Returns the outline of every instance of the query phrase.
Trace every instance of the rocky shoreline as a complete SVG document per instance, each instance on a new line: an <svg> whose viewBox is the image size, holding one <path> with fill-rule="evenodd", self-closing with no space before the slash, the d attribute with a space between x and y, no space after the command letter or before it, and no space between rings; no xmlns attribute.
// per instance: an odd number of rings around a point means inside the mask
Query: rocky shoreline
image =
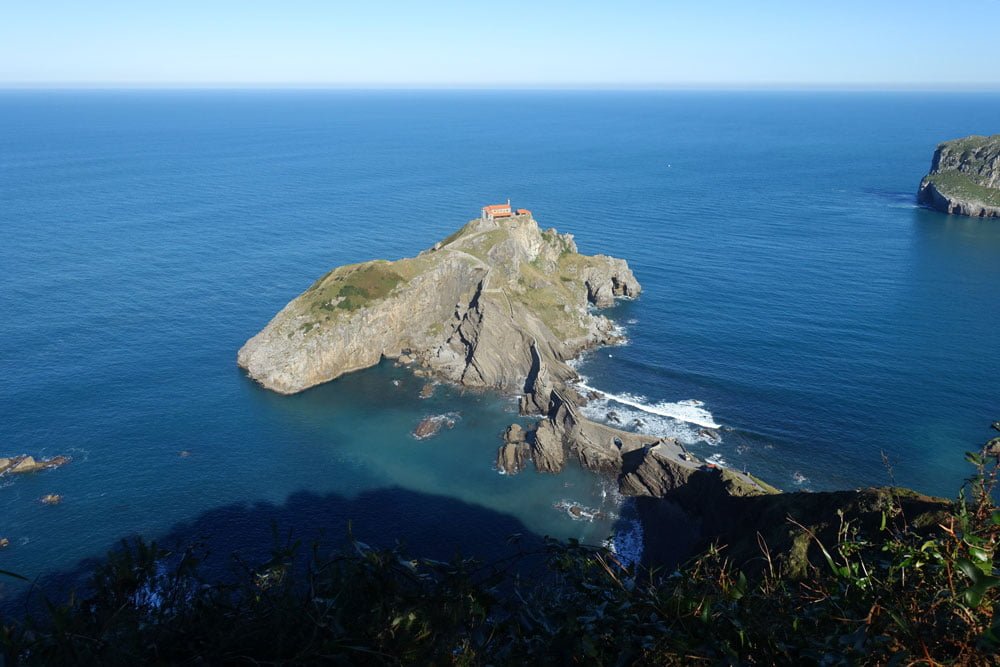
<svg viewBox="0 0 1000 667"><path fill-rule="evenodd" d="M922 180L917 193L918 204L949 214L986 218L1000 218L1000 135L986 136L974 135L938 144L933 157L930 171Z"/></svg>
<svg viewBox="0 0 1000 667"><path fill-rule="evenodd" d="M572 456L590 470L619 478L619 490L628 495L661 495L686 483L692 474L706 471L740 486L746 492L770 493L775 490L743 474L719 469L692 457L677 441L620 430L586 419L579 410L588 400L570 385L578 377L569 362L587 349L619 342L613 322L593 311L613 305L617 299L638 297L642 289L624 260L601 255L581 256L571 235L541 229L530 213L496 220L474 219L453 235L413 258L392 262L376 261L335 269L286 306L261 332L249 340L238 353L238 364L265 387L281 393L293 393L389 358L414 367L414 373L463 385L519 394L520 415L540 417L531 427L510 426L497 453L496 468L507 475L520 473L530 460L538 472L558 473ZM448 421L430 417L417 426L413 435L419 439L433 436Z"/></svg>
<svg viewBox="0 0 1000 667"><path fill-rule="evenodd" d="M511 424L504 432L495 459L496 470L506 475L523 474L530 461L539 473L559 473L571 458L598 474L614 479L621 495L635 497L642 526L646 562L673 562L714 539L738 545L733 552L751 557L759 535L766 533L776 556L787 557L790 570L800 567L801 535L787 530L787 517L799 516L804 524L838 510L868 516L882 499L883 490L788 495L747 473L727 469L698 459L675 440L627 431L587 419L580 411L590 397L573 384L579 379L570 362L585 350L621 341L612 322L594 311L640 294L641 288L624 259L580 255L571 235L541 229L530 213L497 220L477 219L416 257L391 262L380 260L336 268L287 305L238 351L238 365L263 386L279 393L295 393L388 358L410 367L414 376L517 395L520 415L537 419L529 425ZM438 414L421 421L412 435L419 440L433 436L452 417ZM915 507L930 515L942 507L938 501L913 494ZM662 534L687 535L684 549ZM571 517L584 518L583 508L566 508ZM434 384L427 384L420 394L430 395Z"/></svg>

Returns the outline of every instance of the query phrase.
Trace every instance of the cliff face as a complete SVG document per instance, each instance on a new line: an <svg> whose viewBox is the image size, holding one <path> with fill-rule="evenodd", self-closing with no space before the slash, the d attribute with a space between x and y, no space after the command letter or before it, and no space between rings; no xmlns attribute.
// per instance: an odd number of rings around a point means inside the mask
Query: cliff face
<svg viewBox="0 0 1000 667"><path fill-rule="evenodd" d="M921 182L918 192L918 203L947 213L978 217L1000 217L1000 135L986 136L973 135L965 138L944 142L937 147L933 158L930 172Z"/></svg>
<svg viewBox="0 0 1000 667"><path fill-rule="evenodd" d="M559 381L574 375L564 362L585 348L614 341L613 325L608 319L590 312L590 306L607 307L619 296L635 297L641 289L625 261L601 255L587 256L579 254L571 235L541 230L530 215L491 221L473 220L456 233L416 257L391 262L380 260L336 268L283 308L263 330L247 342L238 353L238 364L263 386L281 393L294 393L379 362L380 358L410 358L438 375L464 385L523 391L526 379L542 365Z"/></svg>

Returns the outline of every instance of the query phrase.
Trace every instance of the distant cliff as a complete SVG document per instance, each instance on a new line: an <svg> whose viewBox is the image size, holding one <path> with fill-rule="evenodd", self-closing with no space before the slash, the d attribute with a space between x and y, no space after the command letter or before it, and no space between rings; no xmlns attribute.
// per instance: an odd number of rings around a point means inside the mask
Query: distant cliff
<svg viewBox="0 0 1000 667"><path fill-rule="evenodd" d="M1000 134L987 137L975 135L938 144L933 158L930 173L921 180L918 192L918 203L947 213L978 217L1000 217Z"/></svg>

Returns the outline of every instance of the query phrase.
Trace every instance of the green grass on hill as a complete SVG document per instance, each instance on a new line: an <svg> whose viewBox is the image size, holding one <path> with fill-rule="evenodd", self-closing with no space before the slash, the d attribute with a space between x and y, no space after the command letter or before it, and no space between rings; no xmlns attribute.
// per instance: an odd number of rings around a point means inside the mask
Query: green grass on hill
<svg viewBox="0 0 1000 667"><path fill-rule="evenodd" d="M403 279L387 262L373 262L365 264L343 267L327 274L308 289L304 295L309 311L316 312L323 310L332 312L339 310L354 311L375 300L386 298Z"/></svg>
<svg viewBox="0 0 1000 667"><path fill-rule="evenodd" d="M992 206L1000 206L1000 190L985 187L977 184L964 174L956 171L947 171L929 175L927 179L936 186L939 192L950 197L964 201L979 202Z"/></svg>

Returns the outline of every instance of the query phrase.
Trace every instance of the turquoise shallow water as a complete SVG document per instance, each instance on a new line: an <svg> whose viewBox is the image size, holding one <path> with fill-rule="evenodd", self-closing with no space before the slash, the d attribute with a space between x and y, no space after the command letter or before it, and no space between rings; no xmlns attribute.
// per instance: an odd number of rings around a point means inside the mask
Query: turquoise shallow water
<svg viewBox="0 0 1000 667"><path fill-rule="evenodd" d="M989 421L998 417L1000 225L950 217L915 208L913 194L937 140L997 130L1000 96L951 94L191 92L0 92L0 454L72 454L67 468L7 481L0 491L0 532L14 543L0 554L0 567L33 576L68 570L129 534L179 537L204 533L218 549L261 546L268 521L340 536L349 519L362 539L387 542L399 537L421 552L496 552L509 532L600 540L612 521L576 522L554 504L567 500L612 511L616 503L597 479L575 468L560 476L499 476L491 468L499 431L513 419L509 399L442 388L427 402L415 396L423 384L388 363L291 398L258 389L235 368L235 350L291 298L335 264L412 255L453 231L487 202L507 198L533 210L540 223L574 233L582 251L626 256L646 290L641 298L613 310L631 344L590 354L579 366L591 385L624 398L592 406L595 418L614 410L625 422L680 436L705 456L754 471L785 488L828 489L886 482L881 452L893 463L896 481L931 493L952 494L966 472L961 453L987 437ZM424 442L409 435L422 416L458 411L456 427ZM692 398L720 426L721 441L707 441L696 426L663 415L693 415ZM64 494L64 504L47 508L36 501L44 493Z"/></svg>

